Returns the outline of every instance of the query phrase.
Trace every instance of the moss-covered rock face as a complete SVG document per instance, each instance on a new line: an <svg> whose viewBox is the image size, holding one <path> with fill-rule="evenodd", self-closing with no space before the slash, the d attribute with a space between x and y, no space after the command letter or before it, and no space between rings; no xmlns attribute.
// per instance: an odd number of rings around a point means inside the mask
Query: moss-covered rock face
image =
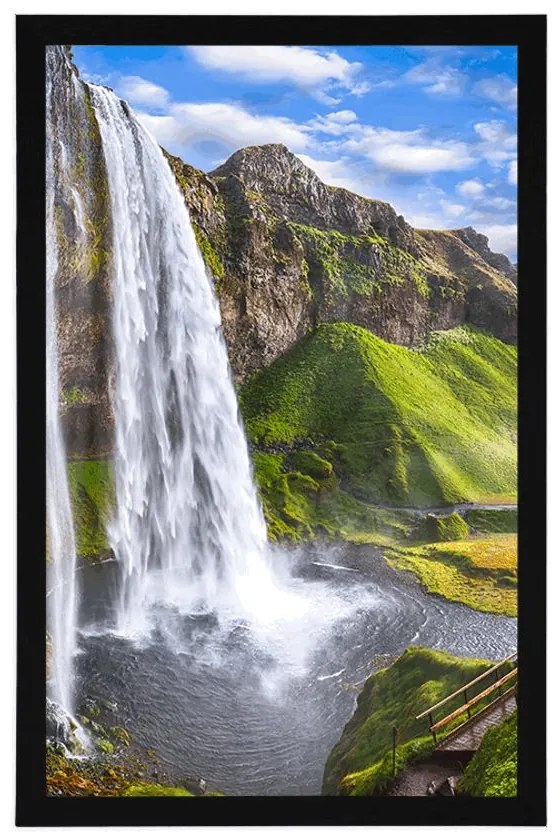
<svg viewBox="0 0 560 840"><path fill-rule="evenodd" d="M157 773L159 780L148 780L159 763L152 754L142 757L136 754L123 752L107 742L111 749L104 749L97 740L97 752L91 752L86 758L70 756L60 745L48 744L46 751L46 788L48 796L97 797L165 797L222 796L221 792L212 790L204 791L197 785L169 779L159 769Z"/></svg>
<svg viewBox="0 0 560 840"><path fill-rule="evenodd" d="M53 135L54 164L56 179L54 210L55 235L57 242L57 267L55 282L58 325L60 398L61 417L68 452L87 455L111 450L113 424L109 385L112 363L110 270L111 226L110 202L107 175L99 130L88 87L79 80L76 68L67 61L59 48L51 47L49 68L56 103L52 122L46 127Z"/></svg>
<svg viewBox="0 0 560 840"><path fill-rule="evenodd" d="M194 795L182 787L171 787L149 783L133 784L124 790L122 796L129 797L191 797Z"/></svg>
<svg viewBox="0 0 560 840"><path fill-rule="evenodd" d="M382 792L392 778L392 738L393 726L398 728L398 768L432 750L433 746L425 720L416 721L415 716L489 668L487 661L460 658L447 653L411 646L390 667L376 673L367 680L358 698L356 710L329 756L325 770L322 793L329 795L371 795Z"/></svg>
<svg viewBox="0 0 560 840"><path fill-rule="evenodd" d="M518 517L517 509L501 509L489 510L479 509L465 512L464 517L469 527L473 532L481 534L498 533L517 533Z"/></svg>
<svg viewBox="0 0 560 840"><path fill-rule="evenodd" d="M305 258L303 246L281 217L273 212L263 194L246 187L238 177L210 177L166 153L189 210L197 241L220 301L223 327L233 370L238 379L250 371L267 364L302 337L312 323L311 309L312 291L308 280L309 268Z"/></svg>
<svg viewBox="0 0 560 840"><path fill-rule="evenodd" d="M115 502L115 494L112 464L109 460L80 460L68 462L68 478L74 521L77 556L92 561L105 557L111 552L107 532L107 526L113 513Z"/></svg>
<svg viewBox="0 0 560 840"><path fill-rule="evenodd" d="M469 533L469 526L460 514L455 513L445 516L438 516L430 514L423 518L417 529L415 529L411 535L411 539L420 542L428 542L451 541L465 538Z"/></svg>

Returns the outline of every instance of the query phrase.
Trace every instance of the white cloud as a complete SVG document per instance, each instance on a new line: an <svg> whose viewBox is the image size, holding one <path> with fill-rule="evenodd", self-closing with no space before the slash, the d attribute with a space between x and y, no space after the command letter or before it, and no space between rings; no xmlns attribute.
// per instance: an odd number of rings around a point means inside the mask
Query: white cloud
<svg viewBox="0 0 560 840"><path fill-rule="evenodd" d="M482 79L473 86L473 92L502 106L509 109L515 109L517 105L517 85L510 77L505 74L500 74L493 77Z"/></svg>
<svg viewBox="0 0 560 840"><path fill-rule="evenodd" d="M304 124L297 123L285 117L255 114L241 105L221 102L203 103L169 103L163 115L140 113L139 117L160 143L179 153L193 142L216 140L233 150L243 146L270 143L283 143L295 152L321 151L336 155L338 159L365 158L374 164L378 173L428 174L436 172L463 170L476 161L468 144L462 141L433 139L422 129L399 131L360 124L352 110L340 110L316 117ZM347 185L349 178L338 173L334 175L337 185ZM316 137L321 133L336 138L321 144ZM353 167L358 171L364 167L363 161ZM328 162L332 176L332 161L323 161L323 169ZM354 174L351 179L355 189L356 178Z"/></svg>
<svg viewBox="0 0 560 840"><path fill-rule="evenodd" d="M386 168L396 172L411 173L429 173L464 169L472 164L472 159L465 144L461 143L455 143L441 146L434 145L414 146L398 144L389 145L378 149L373 156L377 163Z"/></svg>
<svg viewBox="0 0 560 840"><path fill-rule="evenodd" d="M443 200L441 203L443 209L447 215L455 219L463 216L466 212L466 207L463 205L451 202L447 200Z"/></svg>
<svg viewBox="0 0 560 840"><path fill-rule="evenodd" d="M504 253L512 255L514 259L517 251L517 225L515 223L502 225L498 224L485 226L482 232L488 237L491 250L498 253Z"/></svg>
<svg viewBox="0 0 560 840"><path fill-rule="evenodd" d="M326 115L323 119L336 123L346 125L350 123L354 122L358 119L354 111L348 110L340 110L342 111L333 112Z"/></svg>
<svg viewBox="0 0 560 840"><path fill-rule="evenodd" d="M311 129L318 132L335 136L342 136L349 133L351 124L355 128L359 127L356 114L352 111L348 110L344 110L329 113L325 115L318 115L312 120L308 124Z"/></svg>
<svg viewBox="0 0 560 840"><path fill-rule="evenodd" d="M284 117L255 115L237 104L217 103L177 103L170 106L165 116L158 116L143 114L138 115L144 124L154 135L160 144L176 148L188 145L195 141L218 140L233 151L244 146L271 143L283 143L293 151L304 150L309 144L309 137L305 127L299 125Z"/></svg>
<svg viewBox="0 0 560 840"><path fill-rule="evenodd" d="M432 59L415 66L404 74L403 81L421 85L424 91L431 94L456 96L462 94L469 78L456 68L443 65L436 59Z"/></svg>
<svg viewBox="0 0 560 840"><path fill-rule="evenodd" d="M517 159L514 160L509 163L508 176L508 183L514 186L517 186L517 172L518 168Z"/></svg>
<svg viewBox="0 0 560 840"><path fill-rule="evenodd" d="M457 184L456 191L462 196L474 199L481 197L485 191L485 186L479 179L469 179L471 180L466 180Z"/></svg>
<svg viewBox="0 0 560 840"><path fill-rule="evenodd" d="M165 107L169 101L169 95L166 89L139 76L125 76L120 78L118 86L120 94L132 103L136 105L156 107Z"/></svg>
<svg viewBox="0 0 560 840"><path fill-rule="evenodd" d="M413 209L408 212L400 211L405 217L407 222L416 229L425 230L437 230L443 228L442 217L441 213L437 211L433 213L422 211L417 211Z"/></svg>
<svg viewBox="0 0 560 840"><path fill-rule="evenodd" d="M370 86L364 81L357 78L363 69L363 65L357 62L349 62L336 52L298 46L234 46L220 45L218 46L189 46L184 49L207 69L220 71L250 79L254 83L287 83L303 89L323 101L334 103L338 100L326 92L334 87L359 96L368 91Z"/></svg>
<svg viewBox="0 0 560 840"><path fill-rule="evenodd" d="M513 211L516 207L516 203L514 200L501 196L497 196L490 198L485 201L485 206L502 211Z"/></svg>
<svg viewBox="0 0 560 840"><path fill-rule="evenodd" d="M502 144L510 148L515 148L516 144L516 134L508 128L505 122L498 120L490 120L492 121L476 123L474 127L476 133L483 141L495 144Z"/></svg>
<svg viewBox="0 0 560 840"><path fill-rule="evenodd" d="M517 135L505 122L498 120L492 120L488 122L482 122L475 124L474 129L479 138L478 149L481 156L494 167L501 167L517 155Z"/></svg>
<svg viewBox="0 0 560 840"><path fill-rule="evenodd" d="M342 150L355 154L361 154L373 161L379 168L397 173L426 174L437 172L462 170L474 164L474 159L471 151L466 143L453 140L439 140L430 138L423 129L408 131L395 131L390 129L361 126L359 131L354 131L354 135L341 144Z"/></svg>

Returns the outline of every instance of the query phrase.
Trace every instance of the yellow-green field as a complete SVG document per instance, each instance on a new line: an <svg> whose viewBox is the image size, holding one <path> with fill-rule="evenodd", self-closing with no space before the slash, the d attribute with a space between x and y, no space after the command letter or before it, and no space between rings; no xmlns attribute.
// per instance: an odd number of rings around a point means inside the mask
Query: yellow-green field
<svg viewBox="0 0 560 840"><path fill-rule="evenodd" d="M393 567L413 572L428 591L454 601L461 602L474 609L513 616L517 616L517 534L494 534L489 536L478 537L452 542L431 544L390 550L387 555L387 560Z"/></svg>

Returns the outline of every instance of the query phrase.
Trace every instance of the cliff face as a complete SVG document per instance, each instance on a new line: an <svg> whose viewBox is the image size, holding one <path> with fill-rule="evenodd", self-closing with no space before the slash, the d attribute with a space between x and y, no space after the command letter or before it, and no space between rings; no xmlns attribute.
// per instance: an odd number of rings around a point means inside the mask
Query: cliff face
<svg viewBox="0 0 560 840"><path fill-rule="evenodd" d="M99 129L87 86L78 79L77 72L61 48L49 47L49 67L55 104L52 123L46 129L52 133L56 179L54 202L54 219L57 260L55 279L59 356L60 412L68 452L72 454L108 453L112 448L113 422L109 385L113 372L110 263L111 221L107 176Z"/></svg>
<svg viewBox="0 0 560 840"><path fill-rule="evenodd" d="M190 210L202 251L215 278L223 316L224 330L235 375L240 379L263 367L288 350L310 329L320 323L344 321L363 326L390 342L411 346L421 344L430 331L450 328L468 322L508 342L516 341L516 272L507 257L490 252L487 238L470 228L454 231L415 231L388 203L367 199L340 188L328 187L285 146L269 145L238 150L226 163L207 176L175 158L169 158Z"/></svg>

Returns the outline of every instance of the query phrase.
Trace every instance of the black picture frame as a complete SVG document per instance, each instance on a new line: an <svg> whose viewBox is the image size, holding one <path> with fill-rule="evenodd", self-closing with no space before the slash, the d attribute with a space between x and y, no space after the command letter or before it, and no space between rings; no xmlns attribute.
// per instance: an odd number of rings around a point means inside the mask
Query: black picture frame
<svg viewBox="0 0 560 840"><path fill-rule="evenodd" d="M293 825L545 825L546 816L545 785L545 637L546 533L545 462L546 406L546 15L314 17L268 16L29 16L17 16L17 394L18 410L17 457L18 470L17 721L17 769L16 824L20 826ZM45 45L53 44L186 44L366 44L433 45L518 45L519 73L519 625L519 793L515 799L472 799L433 797L401 799L385 797L220 797L166 800L145 798L47 798L45 790L45 486L44 482L45 444Z"/></svg>

